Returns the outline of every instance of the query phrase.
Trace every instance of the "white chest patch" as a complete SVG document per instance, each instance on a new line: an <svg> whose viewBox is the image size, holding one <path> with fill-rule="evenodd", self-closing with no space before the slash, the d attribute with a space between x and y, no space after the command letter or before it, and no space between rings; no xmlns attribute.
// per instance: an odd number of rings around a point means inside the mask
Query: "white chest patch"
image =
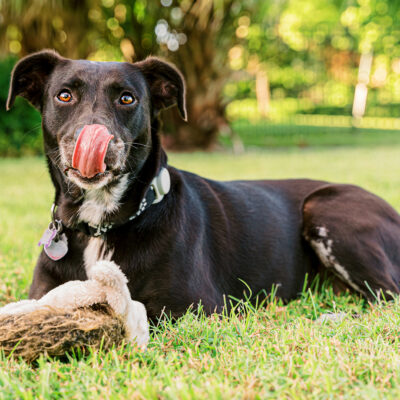
<svg viewBox="0 0 400 400"><path fill-rule="evenodd" d="M117 184L110 188L90 189L86 191L84 200L79 210L79 220L94 226L101 224L107 214L114 212L119 208L121 199L127 189L129 182L129 175L126 174L122 176ZM87 274L98 260L111 261L115 249L110 248L105 240L100 237L91 237L84 252L84 264Z"/></svg>
<svg viewBox="0 0 400 400"><path fill-rule="evenodd" d="M120 179L117 185L110 188L90 189L86 191L83 203L80 208L79 213L79 220L87 223L93 226L99 225L103 220L106 214L112 213L118 209L120 205L120 201L128 186L129 182L129 175L125 174Z"/></svg>
<svg viewBox="0 0 400 400"><path fill-rule="evenodd" d="M112 248L108 247L107 242L103 239L99 237L91 237L86 248L84 252L84 263L85 269L87 274L89 274L90 269L94 266L96 262L100 260L111 261L114 251Z"/></svg>

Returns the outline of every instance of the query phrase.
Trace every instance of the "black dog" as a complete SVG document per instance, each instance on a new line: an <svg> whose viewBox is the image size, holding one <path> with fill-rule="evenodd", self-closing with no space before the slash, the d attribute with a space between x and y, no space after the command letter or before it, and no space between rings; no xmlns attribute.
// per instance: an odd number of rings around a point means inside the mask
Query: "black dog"
<svg viewBox="0 0 400 400"><path fill-rule="evenodd" d="M11 107L17 94L24 97L42 112L44 140L48 166L55 189L56 221L43 240L48 249L39 256L30 292L30 298L39 298L56 286L71 279L86 280L86 272L98 259L111 259L118 264L129 279L129 287L133 298L144 303L150 317L157 317L164 308L174 316L179 316L191 305L201 301L207 312L222 309L225 295L242 298L246 290L245 281L254 295L277 284L279 297L293 299L301 290L307 273L311 278L322 269L331 271L343 285L370 298L380 289L389 294L399 293L400 265L400 216L383 200L355 186L304 180L217 182L169 167L158 136L158 114L161 109L177 105L182 117L186 119L184 79L173 66L154 58L135 63L101 63L66 59L51 51L43 51L22 59L14 68L7 107ZM65 250L56 247L61 243Z"/></svg>

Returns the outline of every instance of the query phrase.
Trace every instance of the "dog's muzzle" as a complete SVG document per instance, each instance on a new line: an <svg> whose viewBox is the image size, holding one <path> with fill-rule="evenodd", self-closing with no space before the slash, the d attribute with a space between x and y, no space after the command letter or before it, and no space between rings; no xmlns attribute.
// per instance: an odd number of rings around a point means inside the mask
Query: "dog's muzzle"
<svg viewBox="0 0 400 400"><path fill-rule="evenodd" d="M107 166L104 162L109 143L114 137L104 125L96 124L86 125L81 130L75 144L72 160L72 167L77 170L78 170L82 177L91 178L100 173L105 172Z"/></svg>

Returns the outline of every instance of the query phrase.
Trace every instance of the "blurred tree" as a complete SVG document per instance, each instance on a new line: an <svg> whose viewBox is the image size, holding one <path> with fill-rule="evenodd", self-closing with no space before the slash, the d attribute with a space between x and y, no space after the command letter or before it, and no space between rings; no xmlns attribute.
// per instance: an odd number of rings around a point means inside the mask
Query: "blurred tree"
<svg viewBox="0 0 400 400"><path fill-rule="evenodd" d="M370 82L370 93L373 97L373 103L387 103L391 101L400 101L400 22L400 0L304 0L300 2L295 0L275 1L263 15L252 21L245 36L245 42L235 47L236 51L231 53L231 68L245 68L256 76L267 76L273 105L287 103L297 103L292 112L322 112L349 113L357 79L357 71L361 54L370 52L374 54L374 62ZM225 90L232 100L239 97L239 85L234 89L229 84ZM247 97L259 97L254 89ZM276 115L276 108L270 107L272 114Z"/></svg>
<svg viewBox="0 0 400 400"><path fill-rule="evenodd" d="M221 0L217 1L203 0L179 2L179 6L171 8L168 21L159 21L156 27L157 39L161 45L161 52L165 54L169 51L171 60L180 68L186 78L187 86L188 109L189 123L185 124L181 122L176 112L170 113L169 118L165 121L168 143L174 147L191 147L210 148L215 144L219 131L226 131L230 129L225 117L225 105L222 100L223 87L230 78L232 72L229 67L228 54L233 45L239 40L235 33L237 22L241 15L250 11L257 12L259 2L254 1L240 2L233 0Z"/></svg>
<svg viewBox="0 0 400 400"><path fill-rule="evenodd" d="M238 19L242 16L258 12L263 3L256 0L241 2L234 0L183 0L179 1L165 0L69 0L0 0L0 10L3 22L0 26L0 35L3 48L15 54L22 55L47 47L54 48L64 55L70 57L96 58L101 60L110 59L140 60L150 54L157 54L163 56L176 64L181 70L187 81L187 102L189 123L182 122L175 111L165 112L164 119L165 142L168 146L181 149L194 148L211 148L215 143L220 130L229 130L225 115L225 107L222 100L222 90L231 73L228 61L228 51L241 39L235 32L238 27Z"/></svg>
<svg viewBox="0 0 400 400"><path fill-rule="evenodd" d="M4 54L8 52L21 56L46 48L53 48L66 56L78 58L86 56L90 51L94 49L90 34L91 30L90 22L88 16L91 0L53 0L49 1L43 0L0 0L1 25L0 23L1 50Z"/></svg>
<svg viewBox="0 0 400 400"><path fill-rule="evenodd" d="M208 149L214 147L218 135L221 131L232 133L225 117L225 105L223 101L223 87L231 77L228 54L230 50L240 39L235 33L238 26L238 20L244 15L248 15L252 12L256 13L264 7L263 2L252 0L241 2L234 0L162 0L158 1L150 0L120 1L107 0L102 2L102 6L92 13L99 30L109 32L103 38L102 50L110 46L119 46L125 59L129 61L140 60L150 54L160 55L176 64L186 78L187 90L188 123L181 120L175 109L163 114L164 142L168 147L178 149L199 148ZM97 59L103 58L107 53L101 50L89 56Z"/></svg>
<svg viewBox="0 0 400 400"><path fill-rule="evenodd" d="M21 97L16 100L16 106L13 110L11 115L5 111L5 105L7 99L10 73L14 64L17 60L16 57L9 57L0 62L0 156L6 156L37 155L42 154L42 142L40 126L40 117L36 110L28 105Z"/></svg>
<svg viewBox="0 0 400 400"><path fill-rule="evenodd" d="M44 47L54 48L65 56L77 58L136 61L150 54L159 55L175 63L182 71L187 80L187 100L189 124L180 120L174 109L163 114L165 144L175 148L212 148L219 132L230 132L226 117L226 103L233 100L252 97L258 100L258 109L245 115L249 119L255 114L269 117L277 112L277 104L284 105L279 111L283 116L289 112L318 112L346 112L351 106L360 54L371 51L374 55L370 85L372 98L378 106L394 101L400 102L400 26L399 0L275 0L271 2L260 0L117 0L0 0L0 48L2 52L21 56Z"/></svg>

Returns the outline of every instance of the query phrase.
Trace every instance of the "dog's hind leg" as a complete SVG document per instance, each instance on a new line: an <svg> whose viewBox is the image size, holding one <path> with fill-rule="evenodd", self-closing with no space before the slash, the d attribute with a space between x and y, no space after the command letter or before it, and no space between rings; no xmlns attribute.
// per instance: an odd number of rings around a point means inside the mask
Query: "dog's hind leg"
<svg viewBox="0 0 400 400"><path fill-rule="evenodd" d="M380 295L382 289L386 299L400 292L400 216L391 206L378 197L356 186L331 184L325 186L309 194L303 204L303 235L314 250L323 265L338 277L349 287L368 298L372 299Z"/></svg>

